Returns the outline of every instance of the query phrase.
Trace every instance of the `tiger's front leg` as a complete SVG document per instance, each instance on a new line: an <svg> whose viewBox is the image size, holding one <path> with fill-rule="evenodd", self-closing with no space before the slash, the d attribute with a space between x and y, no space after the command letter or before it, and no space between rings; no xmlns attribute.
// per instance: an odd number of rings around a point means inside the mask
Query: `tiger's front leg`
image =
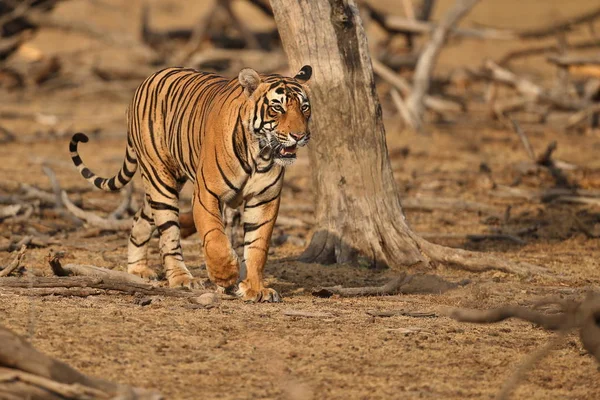
<svg viewBox="0 0 600 400"><path fill-rule="evenodd" d="M194 196L193 211L194 222L200 236L207 268L208 276L214 283L222 288L226 289L236 284L239 276L239 263L238 258L230 243L225 231L220 205L220 200L216 195L201 184L196 187L196 192Z"/></svg>
<svg viewBox="0 0 600 400"><path fill-rule="evenodd" d="M244 208L243 220L244 238L244 256L247 272L247 277L239 284L238 293L244 301L261 302L280 302L282 297L273 289L264 287L263 276L263 272L267 257L273 229L279 208L280 198L278 192L276 196L270 199L263 200L255 198L249 201Z"/></svg>

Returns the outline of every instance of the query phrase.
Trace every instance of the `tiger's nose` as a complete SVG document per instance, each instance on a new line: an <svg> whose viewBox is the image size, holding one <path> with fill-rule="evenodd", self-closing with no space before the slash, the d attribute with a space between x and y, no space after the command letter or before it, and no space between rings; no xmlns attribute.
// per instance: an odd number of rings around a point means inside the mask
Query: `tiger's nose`
<svg viewBox="0 0 600 400"><path fill-rule="evenodd" d="M299 141L303 138L305 137L305 133L290 133L290 136L297 141Z"/></svg>

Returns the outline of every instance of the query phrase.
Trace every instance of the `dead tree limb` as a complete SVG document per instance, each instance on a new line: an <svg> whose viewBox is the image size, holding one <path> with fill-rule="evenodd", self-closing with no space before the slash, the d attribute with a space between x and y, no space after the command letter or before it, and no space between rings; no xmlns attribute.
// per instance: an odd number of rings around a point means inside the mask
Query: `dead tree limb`
<svg viewBox="0 0 600 400"><path fill-rule="evenodd" d="M558 304L561 308L561 312L557 314L545 314L526 307L506 305L495 309L485 310L477 310L455 309L448 315L452 318L462 322L483 323L493 323L502 321L509 318L516 318L534 323L546 329L560 332L555 338L526 358L506 382L496 398L503 400L507 399L527 371L559 343L570 330L578 330L580 339L585 349L600 363L600 294L591 292L581 301L550 300L538 302L538 304Z"/></svg>
<svg viewBox="0 0 600 400"><path fill-rule="evenodd" d="M59 258L55 255L49 255L48 261L54 274L61 277L68 276L84 276L100 278L107 278L113 280L137 284L148 284L148 282L139 276L133 275L126 272L118 271L91 265L71 264L61 265Z"/></svg>
<svg viewBox="0 0 600 400"><path fill-rule="evenodd" d="M518 76L512 72L502 67L491 60L486 60L484 64L485 71L489 74L489 78L496 82L504 84L514 88L523 95L533 100L546 102L556 107L564 110L575 111L581 110L587 106L587 102L565 98L564 96L556 96L551 94L541 87L526 79Z"/></svg>
<svg viewBox="0 0 600 400"><path fill-rule="evenodd" d="M550 53L559 53L560 49L558 45L545 45L541 46L536 46L523 49L515 50L510 51L500 58L498 62L499 65L504 66L515 59L525 57L542 55ZM569 43L567 48L570 50L581 50L600 47L600 39L590 39Z"/></svg>
<svg viewBox="0 0 600 400"><path fill-rule="evenodd" d="M513 31L488 28L461 28L451 27L449 34L451 36L456 36L464 38L469 38L485 40L513 40L518 38L518 34ZM399 16L385 16L385 25L390 31L405 32L410 32L416 34L428 34L434 31L439 25L429 22L420 21Z"/></svg>
<svg viewBox="0 0 600 400"><path fill-rule="evenodd" d="M523 30L518 33L519 38L524 39L539 39L555 35L558 33L571 31L575 26L591 22L599 18L600 18L600 8L596 8L592 10L579 15L567 18L561 21L556 22L549 25L531 29Z"/></svg>
<svg viewBox="0 0 600 400"><path fill-rule="evenodd" d="M27 247L24 243L18 251L11 263L5 268L1 270L0 271L0 278L9 276L12 272L18 269L21 265L22 260L25 254Z"/></svg>
<svg viewBox="0 0 600 400"><path fill-rule="evenodd" d="M407 106L411 116L411 120L406 122L417 131L422 131L422 124L424 109L424 98L428 91L431 83L431 76L441 49L450 31L480 0L456 0L455 4L450 10L442 19L439 25L434 31L431 39L425 47L420 57L415 70L414 79L413 91L407 100Z"/></svg>
<svg viewBox="0 0 600 400"><path fill-rule="evenodd" d="M283 315L287 316L296 317L319 318L331 318L335 317L333 314L324 312L311 312L299 310L284 310Z"/></svg>
<svg viewBox="0 0 600 400"><path fill-rule="evenodd" d="M121 220L103 218L93 213L81 209L71 202L64 190L61 197L64 204L68 211L78 218L84 221L90 225L105 230L126 231L131 229L132 221L131 219Z"/></svg>
<svg viewBox="0 0 600 400"><path fill-rule="evenodd" d="M373 70L380 78L389 83L401 92L404 98L409 97L413 91L408 81L397 74L391 69L378 60L372 59ZM464 107L460 104L453 101L426 94L423 99L425 107L441 114L445 112L450 113L459 113L464 111Z"/></svg>
<svg viewBox="0 0 600 400"><path fill-rule="evenodd" d="M47 295L59 294L49 290L54 288L61 291L67 288L87 288L100 289L128 295L132 295L139 293L149 296L182 297L198 296L204 292L200 290L196 290L192 291L159 287L146 283L141 284L124 281L120 279L104 278L85 276L72 276L70 277L32 277L28 279L7 277L0 280L0 289L9 292L12 290L20 291L21 294L28 295L27 291L21 291L19 289L42 288L48 290ZM40 295L33 292L32 295Z"/></svg>
<svg viewBox="0 0 600 400"><path fill-rule="evenodd" d="M556 314L544 314L526 307L506 305L495 309L485 310L477 310L455 309L450 313L450 317L462 322L483 323L496 323L512 317L534 323L548 330L565 332L573 329L577 329L584 348L600 363L600 293L589 292L582 301L553 300L549 303L561 305L561 312Z"/></svg>
<svg viewBox="0 0 600 400"><path fill-rule="evenodd" d="M159 400L163 397L155 392L144 389L135 388L87 376L60 361L39 352L24 339L8 329L0 325L0 392L8 396L7 398L80 399L94 400L124 398L135 400Z"/></svg>
<svg viewBox="0 0 600 400"><path fill-rule="evenodd" d="M343 288L342 286L324 287L314 292L313 295L320 297L330 297L333 295L338 295L344 297L373 296L395 295L400 293L400 289L406 281L407 275L406 273L401 273L400 275L382 286L363 287L351 288Z"/></svg>
<svg viewBox="0 0 600 400"><path fill-rule="evenodd" d="M592 56L570 55L558 55L556 56L551 56L547 57L547 61L558 66L566 67L574 65L600 65L600 56Z"/></svg>
<svg viewBox="0 0 600 400"><path fill-rule="evenodd" d="M510 119L513 128L519 137L529 157L533 162L537 162L534 151L528 138L521 128L517 121L513 119Z"/></svg>

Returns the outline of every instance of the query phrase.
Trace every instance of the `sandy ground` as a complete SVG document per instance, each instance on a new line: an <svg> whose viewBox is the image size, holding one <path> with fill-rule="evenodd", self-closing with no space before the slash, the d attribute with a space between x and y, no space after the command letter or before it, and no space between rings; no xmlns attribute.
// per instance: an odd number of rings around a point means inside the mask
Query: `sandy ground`
<svg viewBox="0 0 600 400"><path fill-rule="evenodd" d="M533 201L516 197L501 197L503 185L536 192L556 185L550 173L526 168L527 156L516 134L475 111L454 124L429 126L429 135L422 136L400 131L393 107L384 105L391 161L402 199L462 199L491 207L486 211L405 209L411 228L442 244L493 253L507 259L525 261L545 267L548 273L524 278L496 271L473 273L443 265L406 270L412 274L435 274L453 282L469 279L468 285L440 294L409 293L398 296L356 299L316 298L311 293L314 287L331 285L360 286L384 283L399 272L393 270L375 271L340 265L328 266L295 262L310 236L313 198L307 150L301 150L297 163L287 173L280 215L307 221L307 228L276 227L275 238L290 234L294 239L273 247L266 270L268 283L285 296L282 304L246 304L233 299L211 309L190 309L187 300L155 297L150 305L139 306L134 296L108 295L79 298L15 296L0 290L0 323L27 337L39 349L89 374L141 387L155 388L170 399L243 399L252 398L285 399L492 398L519 363L530 353L544 344L553 336L532 324L512 320L489 326L458 323L444 316L448 307L488 308L506 303L528 305L540 298L550 296L577 298L600 281L598 239L584 234L581 224L594 233L600 230L599 206ZM18 142L0 145L0 179L29 183L50 191L50 184L40 166L51 166L63 187L85 207L106 214L120 204L120 195L92 191L71 165L67 147L71 132L82 130L93 133L90 143L81 147L82 158L97 174L108 175L119 169L124 149L124 111L135 84L106 88L96 82L82 88L51 88L1 94L1 109L55 116L59 121L50 127L41 119L9 119L1 123L19 135ZM0 241L33 231L50 235L60 244L28 250L25 265L34 274L51 275L45 258L50 249L63 252L65 262L88 263L124 271L128 233L102 232L88 237L94 229L75 226L44 209L25 222L0 225ZM598 364L583 350L576 336L572 334L528 375L513 398L546 399L600 399ZM566 173L569 181L591 191L600 189L599 139L595 134L562 133L550 126L522 124L538 154L554 139L559 145L554 157L578 167ZM532 14L540 24L591 7L592 1L577 1L565 9L563 1L521 1L529 15L515 15L516 0L502 7L486 2L468 20L496 26L528 26ZM468 61L478 66L484 56L501 54L511 46L486 47L480 42L465 42L461 52L454 43L449 50L461 55L461 60L444 53L440 69L447 72ZM47 30L36 39L47 51L68 54L79 46L99 57L110 52L71 35ZM110 9L75 0L57 9L67 15L92 15L98 24L116 30L124 16ZM196 235L183 242L185 258L195 276L207 276ZM179 2L167 2L156 19L158 26L170 26L184 6ZM434 317L371 317L367 311L405 310L436 313ZM522 242L442 237L448 235L503 233L519 237ZM331 314L321 318L285 317L285 310L298 310ZM152 261L158 269L157 239L152 239ZM12 255L0 251L0 266L8 263ZM533 60L519 67L536 72ZM187 207L190 189L186 189L182 206ZM183 25L193 22L194 17L176 21ZM111 6L122 7L118 1L103 1ZM139 200L143 194L137 189L134 197ZM77 72L75 63L66 66Z"/></svg>

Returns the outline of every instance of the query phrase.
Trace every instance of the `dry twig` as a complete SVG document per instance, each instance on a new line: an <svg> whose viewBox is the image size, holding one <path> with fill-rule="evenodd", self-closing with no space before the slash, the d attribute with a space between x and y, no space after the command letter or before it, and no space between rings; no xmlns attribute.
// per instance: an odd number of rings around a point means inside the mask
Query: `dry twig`
<svg viewBox="0 0 600 400"><path fill-rule="evenodd" d="M22 260L25 254L27 247L24 243L18 251L13 260L7 267L1 270L0 271L0 278L9 276L12 272L18 269L21 265Z"/></svg>
<svg viewBox="0 0 600 400"><path fill-rule="evenodd" d="M61 197L64 205L73 215L89 224L90 225L105 230L126 231L131 229L132 221L131 219L121 220L103 218L93 213L81 209L71 202L64 190Z"/></svg>

